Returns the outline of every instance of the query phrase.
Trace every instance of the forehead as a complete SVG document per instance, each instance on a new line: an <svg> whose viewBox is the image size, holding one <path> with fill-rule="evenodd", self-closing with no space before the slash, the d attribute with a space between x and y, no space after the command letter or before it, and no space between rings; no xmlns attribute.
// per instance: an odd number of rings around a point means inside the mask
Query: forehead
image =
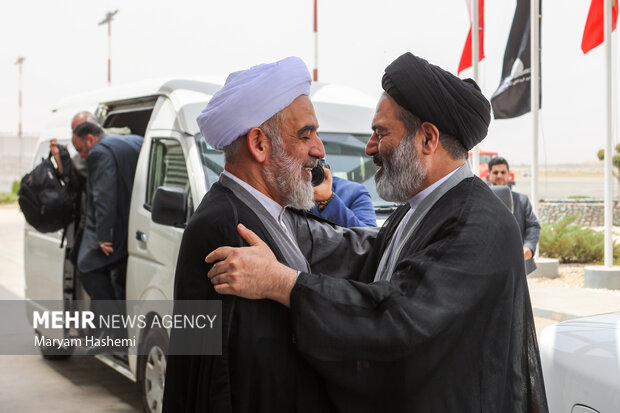
<svg viewBox="0 0 620 413"><path fill-rule="evenodd" d="M318 128L318 121L312 104L307 95L301 95L294 100L290 105L285 108L282 112L284 116L284 125L295 128L300 128L306 126L313 126L315 129Z"/></svg>
<svg viewBox="0 0 620 413"><path fill-rule="evenodd" d="M497 172L507 171L507 167L506 164L497 164L491 167L491 171L499 171Z"/></svg>
<svg viewBox="0 0 620 413"><path fill-rule="evenodd" d="M387 127L391 123L398 121L397 116L398 109L398 105L394 99L387 95L383 95L380 99L377 105L376 111L373 120L373 128L378 127Z"/></svg>

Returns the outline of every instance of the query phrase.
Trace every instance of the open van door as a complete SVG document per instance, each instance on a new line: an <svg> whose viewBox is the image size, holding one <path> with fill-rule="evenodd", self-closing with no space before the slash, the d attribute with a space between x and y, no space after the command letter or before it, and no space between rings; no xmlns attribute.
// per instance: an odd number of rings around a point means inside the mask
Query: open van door
<svg viewBox="0 0 620 413"><path fill-rule="evenodd" d="M194 139L183 134L176 125L177 114L168 97L162 96L148 108L148 101L128 101L113 105L107 104L109 111L104 126L109 127L119 127L131 125L131 130L146 131L137 165L132 192L128 233L128 253L126 288L126 300L140 301L140 313L149 319L169 315L161 314L161 305L152 301L172 301L172 297L177 256L186 222L194 210L194 195L188 166ZM138 337L139 356L129 356L128 361L142 395L144 407L155 411L164 396L161 384L164 380L169 337L168 330L161 328L139 330L136 326L127 330L128 337ZM148 115L157 114L152 120L145 116L148 109ZM133 313L133 309L127 308L129 314ZM133 123L141 118L142 122Z"/></svg>

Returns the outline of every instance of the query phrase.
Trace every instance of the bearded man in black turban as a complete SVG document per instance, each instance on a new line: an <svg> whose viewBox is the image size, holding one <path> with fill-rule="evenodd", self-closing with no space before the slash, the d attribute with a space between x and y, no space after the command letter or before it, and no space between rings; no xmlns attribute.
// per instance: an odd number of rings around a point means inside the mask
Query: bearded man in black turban
<svg viewBox="0 0 620 413"><path fill-rule="evenodd" d="M256 235L242 228L238 230L251 246L240 249L217 249L206 258L209 262L219 261L208 274L218 293L271 299L290 307L295 346L324 379L331 398L340 412L548 412L528 290L525 276L519 227L511 214L482 180L472 174L466 162L467 152L486 136L491 108L474 81L461 79L407 52L387 67L382 82L385 92L378 104L366 152L380 168L375 177L379 196L401 204L380 231L362 269L352 266L344 279L330 271L330 264L337 268L348 260L346 251L333 251L330 260L316 263L312 256L323 244L312 238L311 271L299 273L274 260L268 247Z"/></svg>

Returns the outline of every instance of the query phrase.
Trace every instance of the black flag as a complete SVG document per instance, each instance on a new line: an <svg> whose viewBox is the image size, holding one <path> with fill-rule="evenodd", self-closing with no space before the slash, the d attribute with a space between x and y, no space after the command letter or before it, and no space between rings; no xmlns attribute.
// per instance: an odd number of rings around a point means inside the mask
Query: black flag
<svg viewBox="0 0 620 413"><path fill-rule="evenodd" d="M515 118L531 111L531 94L530 90L531 72L530 45L530 0L518 0L504 56L501 83L490 99L495 119Z"/></svg>

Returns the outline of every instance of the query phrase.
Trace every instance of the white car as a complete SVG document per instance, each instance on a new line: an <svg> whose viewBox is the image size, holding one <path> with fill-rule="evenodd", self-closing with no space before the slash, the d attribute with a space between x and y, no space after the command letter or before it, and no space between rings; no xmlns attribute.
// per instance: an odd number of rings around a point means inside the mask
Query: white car
<svg viewBox="0 0 620 413"><path fill-rule="evenodd" d="M539 343L545 384L550 413L620 413L620 312L568 320L548 327L542 333Z"/></svg>

